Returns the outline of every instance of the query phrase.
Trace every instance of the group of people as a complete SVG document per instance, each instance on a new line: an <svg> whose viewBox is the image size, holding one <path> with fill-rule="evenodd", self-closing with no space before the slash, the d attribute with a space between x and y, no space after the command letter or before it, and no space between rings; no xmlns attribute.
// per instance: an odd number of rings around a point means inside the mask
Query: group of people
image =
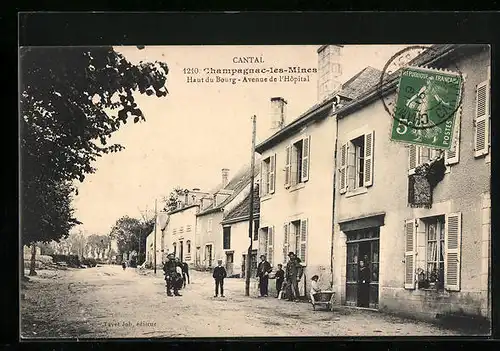
<svg viewBox="0 0 500 351"><path fill-rule="evenodd" d="M298 284L302 278L303 274L303 267L300 258L293 252L289 252L288 255L289 259L284 270L282 264L277 264L277 270L275 274L276 284L277 298L282 299L287 299L290 301L299 301L299 289ZM265 254L260 256L261 261L258 265L257 270L257 276L259 279L259 291L261 297L267 297L268 293L269 275L272 270L271 264L266 259Z"/></svg>
<svg viewBox="0 0 500 351"><path fill-rule="evenodd" d="M186 281L189 285L190 281L189 274L189 267L187 263L181 261L178 257L176 258L174 254L170 253L167 258L163 266L163 271L165 276L166 286L166 291L168 296L182 296L179 292L182 288L186 286Z"/></svg>

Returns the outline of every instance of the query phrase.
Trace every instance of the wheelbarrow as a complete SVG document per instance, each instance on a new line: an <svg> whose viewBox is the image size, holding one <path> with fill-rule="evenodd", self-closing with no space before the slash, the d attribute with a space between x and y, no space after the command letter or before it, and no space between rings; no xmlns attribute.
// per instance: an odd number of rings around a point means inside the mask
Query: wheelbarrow
<svg viewBox="0 0 500 351"><path fill-rule="evenodd" d="M333 307L333 303L335 299L335 292L331 291L322 291L318 293L310 293L311 303L313 307L313 310L316 310L316 306L323 306L331 311Z"/></svg>

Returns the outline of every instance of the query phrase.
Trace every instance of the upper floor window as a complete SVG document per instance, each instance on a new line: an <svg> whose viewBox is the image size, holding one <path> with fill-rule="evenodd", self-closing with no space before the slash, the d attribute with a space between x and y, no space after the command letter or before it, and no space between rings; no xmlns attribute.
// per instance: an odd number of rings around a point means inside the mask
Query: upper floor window
<svg viewBox="0 0 500 351"><path fill-rule="evenodd" d="M488 154L491 141L490 120L490 79L486 80L486 81L479 83L476 88L476 104L474 124L474 157L480 157Z"/></svg>
<svg viewBox="0 0 500 351"><path fill-rule="evenodd" d="M184 233L184 228L182 225L179 230L180 235L181 234Z"/></svg>
<svg viewBox="0 0 500 351"><path fill-rule="evenodd" d="M186 228L186 232L191 232L192 227L190 226L192 225L187 225Z"/></svg>
<svg viewBox="0 0 500 351"><path fill-rule="evenodd" d="M261 165L261 169L260 176L261 178L259 188L260 195L263 196L274 193L275 187L276 178L275 174L276 164L276 155L272 155L262 160Z"/></svg>
<svg viewBox="0 0 500 351"><path fill-rule="evenodd" d="M341 194L347 191L354 191L360 188L365 188L373 185L374 161L374 132L372 132L358 136L341 145L339 159L339 185Z"/></svg>
<svg viewBox="0 0 500 351"><path fill-rule="evenodd" d="M300 183L304 183L309 180L310 137L308 136L301 139L286 147L285 182L285 187L293 186Z"/></svg>
<svg viewBox="0 0 500 351"><path fill-rule="evenodd" d="M259 236L258 238L259 230L260 222L258 219L254 221L253 240L258 240Z"/></svg>
<svg viewBox="0 0 500 351"><path fill-rule="evenodd" d="M223 230L223 249L225 250L230 249L231 245L231 227L224 227Z"/></svg>
<svg viewBox="0 0 500 351"><path fill-rule="evenodd" d="M186 241L186 246L187 254L190 254L191 252L191 241L189 240Z"/></svg>

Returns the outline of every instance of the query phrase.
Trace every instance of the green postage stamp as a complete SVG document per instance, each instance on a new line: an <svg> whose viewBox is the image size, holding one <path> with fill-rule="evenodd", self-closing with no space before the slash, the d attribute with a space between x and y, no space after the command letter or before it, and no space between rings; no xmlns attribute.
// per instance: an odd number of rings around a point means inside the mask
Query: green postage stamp
<svg viewBox="0 0 500 351"><path fill-rule="evenodd" d="M402 70L396 99L393 124L391 134L391 140L411 144L416 144L436 149L450 150L453 145L456 115L461 103L462 94L463 78L459 73L416 67L409 67Z"/></svg>

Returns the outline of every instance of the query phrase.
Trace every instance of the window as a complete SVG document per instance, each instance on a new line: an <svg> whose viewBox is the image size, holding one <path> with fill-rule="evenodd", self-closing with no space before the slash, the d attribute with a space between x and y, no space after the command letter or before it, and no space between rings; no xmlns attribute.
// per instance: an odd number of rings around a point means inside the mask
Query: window
<svg viewBox="0 0 500 351"><path fill-rule="evenodd" d="M176 235L177 231L175 228L174 228L172 232L173 235Z"/></svg>
<svg viewBox="0 0 500 351"><path fill-rule="evenodd" d="M176 252L177 247L176 243L173 243L173 253L175 257L177 252L177 250Z"/></svg>
<svg viewBox="0 0 500 351"><path fill-rule="evenodd" d="M413 145L409 145L409 174L413 174L415 172L415 168L423 164L433 160L440 156L440 150L430 148L421 146Z"/></svg>
<svg viewBox="0 0 500 351"><path fill-rule="evenodd" d="M298 220L287 223L285 223L284 228L283 255L283 262L287 262L287 256L289 252L293 252L300 258L303 263L306 263L307 255L308 222L307 218L306 219Z"/></svg>
<svg viewBox="0 0 500 351"><path fill-rule="evenodd" d="M186 241L186 246L187 254L190 254L191 252L191 241L189 240Z"/></svg>
<svg viewBox="0 0 500 351"><path fill-rule="evenodd" d="M269 226L267 227L262 229L261 233L262 233L261 239L259 243L261 255L262 254L266 255L267 260L271 265L272 267L274 260L274 228L273 226Z"/></svg>
<svg viewBox="0 0 500 351"><path fill-rule="evenodd" d="M260 222L259 220L255 220L254 222L253 235L254 235L253 239L254 241L259 239L259 230Z"/></svg>
<svg viewBox="0 0 500 351"><path fill-rule="evenodd" d="M345 193L348 191L355 191L361 188L365 188L373 185L374 169L373 152L374 154L374 131L361 135L341 145L339 157L339 185L341 194Z"/></svg>
<svg viewBox="0 0 500 351"><path fill-rule="evenodd" d="M212 218L209 218L208 221L208 225L207 232L211 233L212 231Z"/></svg>
<svg viewBox="0 0 500 351"><path fill-rule="evenodd" d="M180 235L181 234L184 233L184 228L182 225L179 230Z"/></svg>
<svg viewBox="0 0 500 351"><path fill-rule="evenodd" d="M261 162L260 182L259 191L261 196L269 195L274 193L275 185L275 181L276 157L277 156L273 155L268 157Z"/></svg>
<svg viewBox="0 0 500 351"><path fill-rule="evenodd" d="M309 136L295 142L291 145L286 147L285 181L285 187L293 186L308 181L309 177L309 170L310 140Z"/></svg>
<svg viewBox="0 0 500 351"><path fill-rule="evenodd" d="M230 249L231 237L231 227L224 227L223 230L223 249L226 250Z"/></svg>
<svg viewBox="0 0 500 351"><path fill-rule="evenodd" d="M187 225L186 230L186 232L191 232L191 228L192 229L191 225Z"/></svg>
<svg viewBox="0 0 500 351"><path fill-rule="evenodd" d="M445 249L444 246L445 242L444 233L444 216L434 217L425 222L426 232L426 249L427 253L426 257L427 265L425 275L426 280L433 286L435 285L440 288L444 288L444 253Z"/></svg>
<svg viewBox="0 0 500 351"><path fill-rule="evenodd" d="M417 219L410 219L405 222L405 272L404 285L405 289L416 289L415 283L418 282L418 288L422 288L445 289L451 291L460 291L461 247L461 212L443 215Z"/></svg>
<svg viewBox="0 0 500 351"><path fill-rule="evenodd" d="M365 141L364 135L357 138L352 141L352 144L354 152L354 174L355 172L354 179L354 189L359 188L364 186L364 156L365 152L364 147Z"/></svg>

